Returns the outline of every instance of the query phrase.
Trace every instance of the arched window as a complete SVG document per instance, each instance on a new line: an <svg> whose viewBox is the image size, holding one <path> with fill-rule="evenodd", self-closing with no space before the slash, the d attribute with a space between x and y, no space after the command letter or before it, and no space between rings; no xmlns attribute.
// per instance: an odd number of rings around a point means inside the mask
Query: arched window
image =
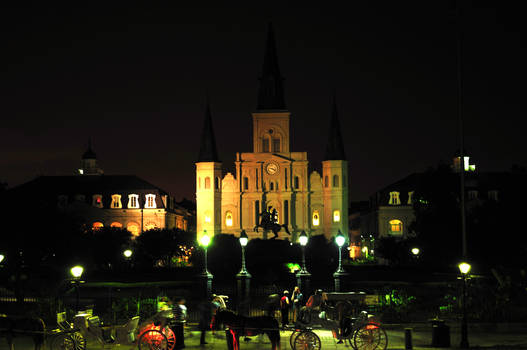
<svg viewBox="0 0 527 350"><path fill-rule="evenodd" d="M399 205L401 204L399 194L401 193L394 191L392 192L390 192L389 203L389 205Z"/></svg>
<svg viewBox="0 0 527 350"><path fill-rule="evenodd" d="M389 226L390 234L398 235L402 235L403 233L403 222L397 219L394 219L389 221Z"/></svg>
<svg viewBox="0 0 527 350"><path fill-rule="evenodd" d="M206 177L205 179L205 183L204 185L205 189L210 189L210 177Z"/></svg>
<svg viewBox="0 0 527 350"><path fill-rule="evenodd" d="M272 139L273 143L273 152L279 153L281 149L280 140L278 137L275 137Z"/></svg>
<svg viewBox="0 0 527 350"><path fill-rule="evenodd" d="M138 223L134 222L129 222L127 226L127 230L134 236L139 236L140 232L140 227Z"/></svg>
<svg viewBox="0 0 527 350"><path fill-rule="evenodd" d="M243 180L243 186L244 190L248 190L249 188L249 181L248 177L244 177Z"/></svg>
<svg viewBox="0 0 527 350"><path fill-rule="evenodd" d="M156 208L156 204L155 199L156 196L153 194L147 194L146 197L145 208Z"/></svg>
<svg viewBox="0 0 527 350"><path fill-rule="evenodd" d="M131 194L127 197L129 198L128 203L128 208L139 208L139 204L138 197L140 197L136 194Z"/></svg>
<svg viewBox="0 0 527 350"><path fill-rule="evenodd" d="M99 230L103 228L104 226L102 222L94 222L92 225L92 230Z"/></svg>
<svg viewBox="0 0 527 350"><path fill-rule="evenodd" d="M314 227L315 226L319 226L320 224L320 218L319 213L316 209L314 212L313 210L312 222Z"/></svg>
<svg viewBox="0 0 527 350"><path fill-rule="evenodd" d="M294 187L295 189L299 189L299 178L300 177L296 176L294 178Z"/></svg>
<svg viewBox="0 0 527 350"><path fill-rule="evenodd" d="M329 187L329 180L328 176L325 176L324 179L324 187L327 187L325 188Z"/></svg>
<svg viewBox="0 0 527 350"><path fill-rule="evenodd" d="M111 207L112 208L122 208L121 199L121 195L117 194L114 194L110 197L112 198Z"/></svg>
<svg viewBox="0 0 527 350"><path fill-rule="evenodd" d="M338 175L334 175L333 178L333 187L339 187L339 179Z"/></svg>
<svg viewBox="0 0 527 350"><path fill-rule="evenodd" d="M262 141L262 152L270 152L270 137L268 135L264 135Z"/></svg>
<svg viewBox="0 0 527 350"><path fill-rule="evenodd" d="M334 210L333 213L333 222L340 222L340 211L338 210Z"/></svg>
<svg viewBox="0 0 527 350"><path fill-rule="evenodd" d="M115 228L121 228L124 226L121 223L117 222L112 222L110 226L110 227Z"/></svg>
<svg viewBox="0 0 527 350"><path fill-rule="evenodd" d="M204 216L205 223L210 223L211 221L211 215L210 211L206 211L205 214L205 218Z"/></svg>
<svg viewBox="0 0 527 350"><path fill-rule="evenodd" d="M269 190L272 191L274 190L274 183L271 181L269 185Z"/></svg>
<svg viewBox="0 0 527 350"><path fill-rule="evenodd" d="M233 217L231 212L229 211L227 211L225 217L225 223L227 227L232 227L233 223Z"/></svg>
<svg viewBox="0 0 527 350"><path fill-rule="evenodd" d="M219 179L217 176L215 179L215 189L218 190L219 188Z"/></svg>

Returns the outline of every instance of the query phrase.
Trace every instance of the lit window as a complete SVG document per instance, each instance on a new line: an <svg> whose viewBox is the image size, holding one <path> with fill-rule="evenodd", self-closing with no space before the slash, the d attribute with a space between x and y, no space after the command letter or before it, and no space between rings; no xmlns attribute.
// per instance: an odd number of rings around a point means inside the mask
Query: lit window
<svg viewBox="0 0 527 350"><path fill-rule="evenodd" d="M312 217L313 226L319 226L320 222L319 212L316 209L313 213L313 219Z"/></svg>
<svg viewBox="0 0 527 350"><path fill-rule="evenodd" d="M333 213L333 222L340 222L340 211L338 210L334 210Z"/></svg>
<svg viewBox="0 0 527 350"><path fill-rule="evenodd" d="M115 194L110 197L112 197L111 208L122 208L121 201L121 195Z"/></svg>
<svg viewBox="0 0 527 350"><path fill-rule="evenodd" d="M325 176L324 181L324 185L325 187L329 187L329 180L328 176Z"/></svg>
<svg viewBox="0 0 527 350"><path fill-rule="evenodd" d="M468 199L471 200L477 200L478 198L478 191L474 190L470 190L472 191L468 191Z"/></svg>
<svg viewBox="0 0 527 350"><path fill-rule="evenodd" d="M400 202L399 192L393 191L395 192L390 192L389 203L389 205L398 205L402 204Z"/></svg>
<svg viewBox="0 0 527 350"><path fill-rule="evenodd" d="M92 205L95 207L99 208L103 208L102 195L98 194L94 194L92 198Z"/></svg>
<svg viewBox="0 0 527 350"><path fill-rule="evenodd" d="M139 208L139 204L138 197L140 197L136 194L130 194L128 197L128 208Z"/></svg>
<svg viewBox="0 0 527 350"><path fill-rule="evenodd" d="M408 194L408 200L407 204L413 204L413 197L414 191L409 191Z"/></svg>
<svg viewBox="0 0 527 350"><path fill-rule="evenodd" d="M147 193L146 198L145 208L156 208L156 204L155 199L156 196L153 194L148 194Z"/></svg>
<svg viewBox="0 0 527 350"><path fill-rule="evenodd" d="M403 225L402 221L398 220L399 219L389 220L390 232L391 234L395 234L402 235L403 231Z"/></svg>
<svg viewBox="0 0 527 350"><path fill-rule="evenodd" d="M127 226L127 230L134 236L139 236L140 232L140 225L135 222L129 222Z"/></svg>
<svg viewBox="0 0 527 350"><path fill-rule="evenodd" d="M210 177L206 177L205 180L205 189L210 189Z"/></svg>
<svg viewBox="0 0 527 350"><path fill-rule="evenodd" d="M124 226L121 223L117 222L112 222L110 226L110 227L115 228L121 228Z"/></svg>
<svg viewBox="0 0 527 350"><path fill-rule="evenodd" d="M229 210L227 213L226 211L225 222L227 227L232 227L233 223L233 219L232 214Z"/></svg>
<svg viewBox="0 0 527 350"><path fill-rule="evenodd" d="M94 222L92 226L92 229L95 230L99 230L103 228L104 226L102 222Z"/></svg>
<svg viewBox="0 0 527 350"><path fill-rule="evenodd" d="M211 215L209 211L206 211L205 214L205 223L210 223L211 221Z"/></svg>
<svg viewBox="0 0 527 350"><path fill-rule="evenodd" d="M498 191L496 190L492 190L488 192L488 198L495 201L498 201Z"/></svg>

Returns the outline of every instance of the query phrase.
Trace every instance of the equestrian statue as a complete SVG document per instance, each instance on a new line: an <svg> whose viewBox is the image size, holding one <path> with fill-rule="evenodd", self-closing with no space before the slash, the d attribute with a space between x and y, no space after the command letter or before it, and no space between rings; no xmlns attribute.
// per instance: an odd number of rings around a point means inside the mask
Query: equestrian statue
<svg viewBox="0 0 527 350"><path fill-rule="evenodd" d="M283 227L288 235L290 234L286 224L280 225L278 222L277 211L269 205L268 209L259 214L261 218L260 223L254 227L254 232L258 232L258 228L261 227L264 233L267 231L272 231L274 235L271 239L275 239L278 237L278 233Z"/></svg>

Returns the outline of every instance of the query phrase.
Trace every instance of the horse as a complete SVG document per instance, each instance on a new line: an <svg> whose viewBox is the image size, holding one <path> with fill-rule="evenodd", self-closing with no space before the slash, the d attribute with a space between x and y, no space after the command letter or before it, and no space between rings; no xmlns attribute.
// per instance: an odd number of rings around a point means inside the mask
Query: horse
<svg viewBox="0 0 527 350"><path fill-rule="evenodd" d="M272 349L273 350L281 349L280 342L280 336L279 323L274 317L268 316L247 317L239 315L232 311L224 309L226 310L219 310L213 317L211 323L211 329L217 329L222 324L229 328L226 332L228 342L231 343L234 350L239 350L239 336L252 336L265 333L271 341Z"/></svg>
<svg viewBox="0 0 527 350"><path fill-rule="evenodd" d="M5 337L7 341L8 345L11 350L14 349L13 337L20 335L31 337L33 340L35 350L40 350L44 342L45 336L45 325L43 320L35 317L15 316L2 315L0 317L0 337Z"/></svg>
<svg viewBox="0 0 527 350"><path fill-rule="evenodd" d="M269 223L264 225L260 224L259 224L254 227L254 232L258 232L258 227L262 228L264 232L269 230L273 232L274 236L275 237L271 237L271 239L275 239L278 237L278 233L282 227L289 236L290 234L286 224L281 225L277 223Z"/></svg>

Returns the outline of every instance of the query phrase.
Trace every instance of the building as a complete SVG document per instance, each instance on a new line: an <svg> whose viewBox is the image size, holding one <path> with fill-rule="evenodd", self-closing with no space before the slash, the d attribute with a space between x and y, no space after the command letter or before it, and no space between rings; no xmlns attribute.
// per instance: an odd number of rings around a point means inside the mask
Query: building
<svg viewBox="0 0 527 350"><path fill-rule="evenodd" d="M98 165L96 155L89 144L88 150L83 154L80 167L77 175L65 176L40 176L33 180L9 190L7 195L17 201L32 198L36 198L39 204L51 207L55 207L62 211L69 213L79 218L87 228L96 229L104 227L111 227L126 228L135 236L139 235L146 230L160 228L188 230L190 213L176 203L173 197L163 190L134 175L106 175Z"/></svg>
<svg viewBox="0 0 527 350"><path fill-rule="evenodd" d="M222 164L218 156L209 105L206 110L199 157L196 163L196 196L197 214L196 221L198 240L205 231L212 235L222 233L238 235L244 229L250 238L268 238L261 232L254 232L254 228L259 222L261 213L270 207L277 210L278 223L287 227L292 236L288 238L284 229L280 233L280 237L296 240L297 235L303 230L310 235L324 235L328 239L337 234L339 230L344 234L348 234L348 166L342 141L335 100L330 120L330 131L321 175L318 171L308 172L308 152L296 152L290 149L290 113L286 107L283 88L283 80L279 68L273 31L271 26L268 33L265 53L258 94L256 111L252 113L253 129L253 151L236 153L235 174L223 174ZM321 141L321 147L326 146Z"/></svg>

